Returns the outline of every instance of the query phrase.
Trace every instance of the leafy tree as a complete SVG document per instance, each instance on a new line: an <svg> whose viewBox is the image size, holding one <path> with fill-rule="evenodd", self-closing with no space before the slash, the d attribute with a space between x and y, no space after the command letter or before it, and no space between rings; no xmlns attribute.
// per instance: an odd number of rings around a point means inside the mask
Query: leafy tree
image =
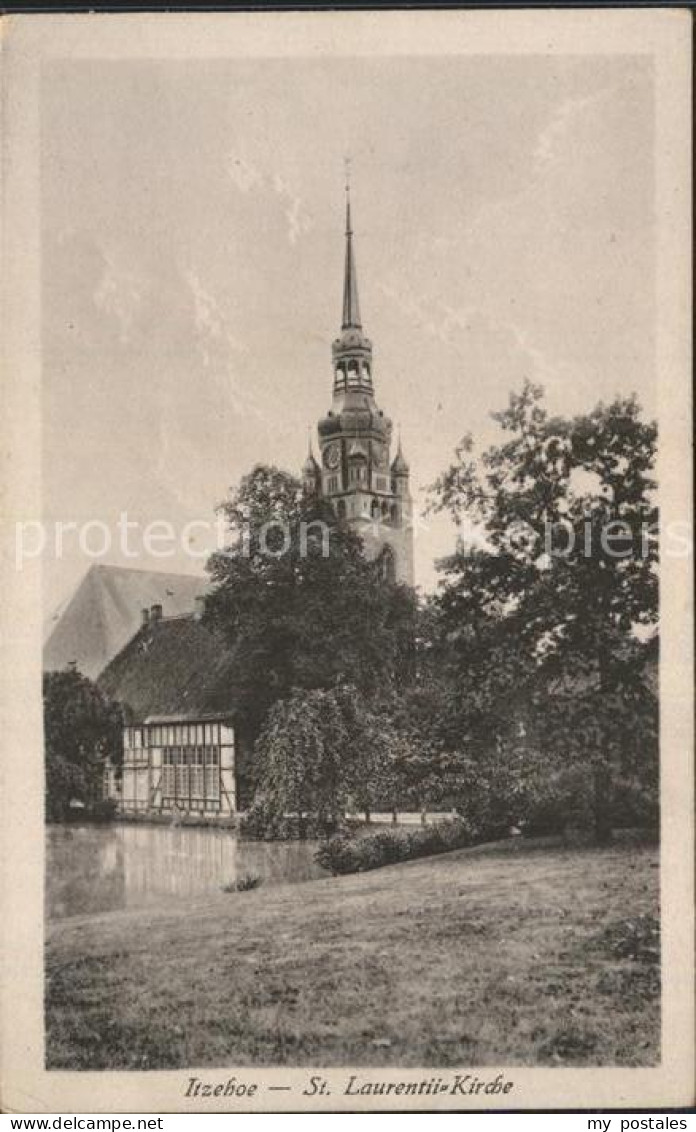
<svg viewBox="0 0 696 1132"><path fill-rule="evenodd" d="M379 704L379 719L383 721L386 742L390 750L389 762L393 803L395 808L426 810L442 804L451 804L453 785L452 771L453 765L446 744L443 740L453 689L445 679L436 677L424 666L419 666L418 676L405 688L382 697Z"/></svg>
<svg viewBox="0 0 696 1132"><path fill-rule="evenodd" d="M412 665L414 597L408 588L387 582L363 555L361 541L326 502L304 492L299 480L274 467L256 466L222 508L230 527L230 546L212 557L209 566L214 588L206 603L206 617L223 631L234 648L232 681L234 697L253 737L257 736L271 705L297 689L328 689L347 682L369 697L382 688L404 682Z"/></svg>
<svg viewBox="0 0 696 1132"><path fill-rule="evenodd" d="M341 686L333 689L296 690L287 698L276 702L271 709L256 745L257 778L256 811L251 820L266 834L276 834L288 828L288 820L300 819L300 832L305 832L307 818L313 828L323 830L335 828L352 808L368 810L390 798L394 788L393 763L393 739L386 721L372 713L353 687Z"/></svg>
<svg viewBox="0 0 696 1132"><path fill-rule="evenodd" d="M119 766L122 759L122 717L120 707L106 698L97 685L79 672L73 665L64 670L44 673L43 682L44 728L45 739L46 811L48 820L61 820L67 815L71 801L78 800L90 811L101 801L104 769L108 759Z"/></svg>
<svg viewBox="0 0 696 1132"><path fill-rule="evenodd" d="M508 437L475 460L470 438L464 438L452 465L433 486L433 508L448 510L458 522L465 514L478 525L481 535L477 545L461 545L441 566L445 581L437 600L439 644L455 683L464 691L458 706L457 729L463 742L510 739L526 711L540 748L591 768L594 824L600 839L610 835L613 788L622 767L642 749L649 764L655 762L656 706L644 683L646 650L635 634L657 621L657 516L652 475L656 440L656 425L642 421L636 400L624 397L573 418L550 417L542 403L542 389L527 383L521 393L512 395L507 410L493 415ZM639 734L634 723L640 715L644 730Z"/></svg>

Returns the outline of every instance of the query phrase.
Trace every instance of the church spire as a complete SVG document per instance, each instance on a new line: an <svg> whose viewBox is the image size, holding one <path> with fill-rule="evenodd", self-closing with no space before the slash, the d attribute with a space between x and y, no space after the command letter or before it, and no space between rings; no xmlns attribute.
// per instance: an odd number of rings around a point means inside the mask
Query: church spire
<svg viewBox="0 0 696 1132"><path fill-rule="evenodd" d="M352 239L353 235L351 223L350 187L347 168L346 191L346 249L344 283L342 329L362 329L358 298L357 277Z"/></svg>
<svg viewBox="0 0 696 1132"><path fill-rule="evenodd" d="M340 336L333 342L332 353L334 372L334 397L373 396L372 371L372 346L370 340L363 334L359 308L356 270L352 238L350 189L347 160L346 165L346 224L345 237L346 243L342 324Z"/></svg>

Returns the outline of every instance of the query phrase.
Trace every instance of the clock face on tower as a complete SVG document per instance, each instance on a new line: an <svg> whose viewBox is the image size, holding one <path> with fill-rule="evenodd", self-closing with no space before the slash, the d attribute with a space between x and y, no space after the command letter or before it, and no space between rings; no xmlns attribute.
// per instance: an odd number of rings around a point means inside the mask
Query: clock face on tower
<svg viewBox="0 0 696 1132"><path fill-rule="evenodd" d="M325 466L333 471L338 467L340 460L340 445L337 443L330 443L324 450L323 458Z"/></svg>

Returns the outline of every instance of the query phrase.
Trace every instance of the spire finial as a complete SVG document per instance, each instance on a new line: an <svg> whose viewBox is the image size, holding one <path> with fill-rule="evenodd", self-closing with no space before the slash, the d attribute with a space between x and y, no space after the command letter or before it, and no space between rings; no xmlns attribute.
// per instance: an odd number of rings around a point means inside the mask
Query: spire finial
<svg viewBox="0 0 696 1132"><path fill-rule="evenodd" d="M347 155L344 159L345 187L346 199L346 237L352 237L350 203L350 188L351 166L351 157Z"/></svg>
<svg viewBox="0 0 696 1132"><path fill-rule="evenodd" d="M346 251L344 285L342 329L361 329L361 324L358 297L356 272L352 241L350 189L351 157L344 157L346 204Z"/></svg>
<svg viewBox="0 0 696 1132"><path fill-rule="evenodd" d="M402 446L401 427L400 422L397 422L397 451L394 459L392 463L392 471L400 474L408 475L409 471L409 466L403 454Z"/></svg>

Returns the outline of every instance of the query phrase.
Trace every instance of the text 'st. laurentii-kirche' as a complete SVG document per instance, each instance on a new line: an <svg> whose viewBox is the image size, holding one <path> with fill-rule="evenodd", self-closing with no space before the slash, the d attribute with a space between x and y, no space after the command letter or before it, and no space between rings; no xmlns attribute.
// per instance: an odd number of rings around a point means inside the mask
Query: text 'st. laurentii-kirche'
<svg viewBox="0 0 696 1132"><path fill-rule="evenodd" d="M200 609L168 616L164 602L143 613L142 626L103 671L98 682L110 697L123 703L127 711L122 776L109 775L108 789L122 812L160 813L175 812L228 816L248 804L250 746L236 723L234 704L229 702L230 644L201 620ZM362 330L349 194L346 199L345 266L341 333L332 345L333 393L331 408L318 424L320 464L310 450L303 468L303 488L329 499L337 514L362 537L366 556L376 562L387 578L410 585L414 584L412 510L408 466L399 443L392 459L392 423L375 401L372 344Z"/></svg>

